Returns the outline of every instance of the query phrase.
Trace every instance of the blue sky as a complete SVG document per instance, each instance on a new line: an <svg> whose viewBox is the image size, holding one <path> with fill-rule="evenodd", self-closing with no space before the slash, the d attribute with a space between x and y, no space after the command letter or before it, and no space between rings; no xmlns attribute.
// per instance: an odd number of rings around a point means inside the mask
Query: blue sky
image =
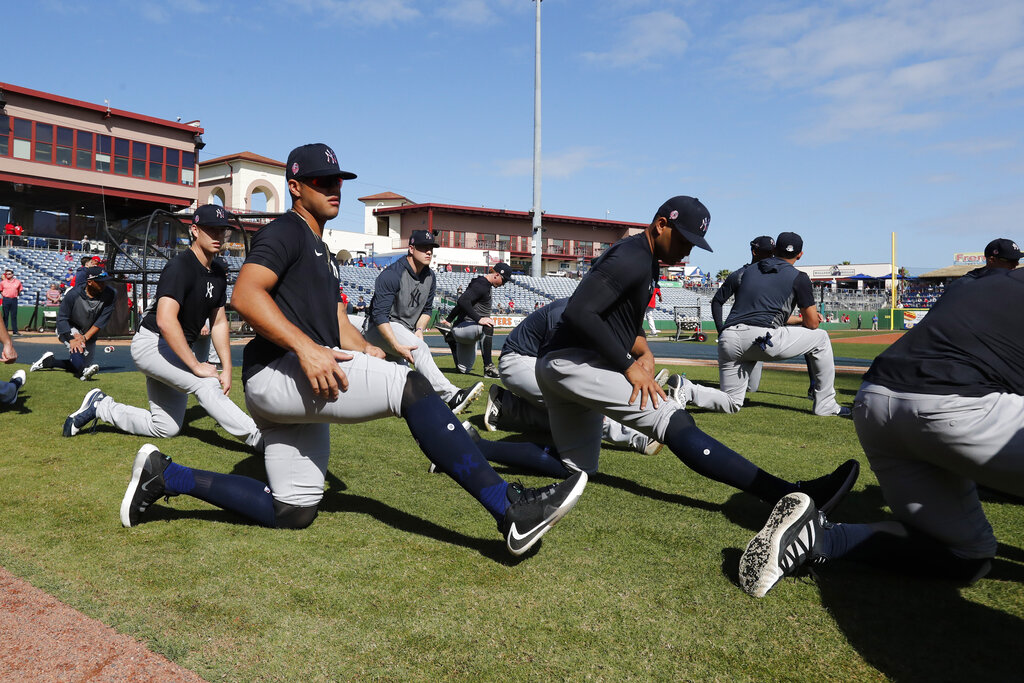
<svg viewBox="0 0 1024 683"><path fill-rule="evenodd" d="M713 215L708 238L716 253L695 252L693 262L713 271L745 263L751 237L793 229L805 238L805 264L888 261L890 232L897 232L900 264L920 268L948 265L955 251L979 251L995 236L1024 242L1024 4L1018 0L777 2L658 0L545 0L543 12L543 207L545 212L648 222L661 201L678 193L701 197ZM529 0L115 0L99 3L44 0L5 7L3 81L174 120L200 119L206 130L204 158L246 150L283 160L292 146L311 141L329 142L359 179L345 183L342 211L332 228L362 229L359 196L390 190L418 200L524 210L532 207L534 4Z"/></svg>

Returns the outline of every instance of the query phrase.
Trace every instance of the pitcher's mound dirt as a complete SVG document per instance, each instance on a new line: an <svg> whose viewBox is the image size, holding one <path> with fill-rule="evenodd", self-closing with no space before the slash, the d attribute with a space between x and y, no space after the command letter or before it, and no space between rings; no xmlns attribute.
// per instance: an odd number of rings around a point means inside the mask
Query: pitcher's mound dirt
<svg viewBox="0 0 1024 683"><path fill-rule="evenodd" d="M199 676L148 650L144 645L77 611L0 568L0 680L27 683L60 681L89 682L163 682L204 683Z"/></svg>

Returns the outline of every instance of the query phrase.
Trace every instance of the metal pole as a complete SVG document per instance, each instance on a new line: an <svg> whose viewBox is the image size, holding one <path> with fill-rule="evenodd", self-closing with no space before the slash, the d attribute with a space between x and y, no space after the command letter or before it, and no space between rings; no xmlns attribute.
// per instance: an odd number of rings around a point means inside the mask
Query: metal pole
<svg viewBox="0 0 1024 683"><path fill-rule="evenodd" d="M896 247L896 232L891 232L891 247L892 251L891 266L891 277L890 330L895 331L895 314L897 299L897 287L898 277Z"/></svg>
<svg viewBox="0 0 1024 683"><path fill-rule="evenodd" d="M535 55L534 125L533 193L533 212L532 219L533 251L531 267L531 273L533 277L542 277L542 247L543 243L541 197L541 4L542 0L534 0L536 4Z"/></svg>

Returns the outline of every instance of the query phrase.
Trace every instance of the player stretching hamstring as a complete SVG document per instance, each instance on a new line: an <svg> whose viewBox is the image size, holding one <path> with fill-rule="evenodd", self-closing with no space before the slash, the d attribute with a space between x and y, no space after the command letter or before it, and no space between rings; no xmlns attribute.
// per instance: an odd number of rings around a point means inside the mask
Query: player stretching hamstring
<svg viewBox="0 0 1024 683"><path fill-rule="evenodd" d="M87 393L80 408L66 418L63 434L67 437L74 436L86 425L99 418L128 433L163 438L175 436L181 430L189 394L194 394L202 407L229 433L261 451L261 434L252 419L228 397L231 387L231 365L228 322L225 312L227 277L223 262L215 259L231 226L224 209L213 204L198 208L189 229L191 247L171 260L161 273L156 294L156 306L146 313L131 344L131 353L136 366L147 378L148 410L117 403L98 388ZM222 365L220 373L213 364L198 360L191 348L208 320L214 321L210 335Z"/></svg>
<svg viewBox="0 0 1024 683"><path fill-rule="evenodd" d="M342 180L356 177L340 170L334 151L324 144L310 144L291 151L286 166L286 179L293 202L292 210L257 232L235 287L232 304L257 333L244 352L243 379L247 404L265 438L265 464L269 485L248 477L195 470L173 462L151 445L145 445L136 456L130 481L121 506L122 524L133 527L151 504L163 495L188 494L268 527L305 528L314 521L323 492L330 451L329 424L359 422L395 415L404 417L418 445L440 470L450 475L493 515L512 555L522 554L575 505L588 479L583 473L540 489L525 489L500 478L452 412L420 373L384 360L383 350L369 344L349 321L340 300L336 262L321 238L325 223L338 215Z"/></svg>

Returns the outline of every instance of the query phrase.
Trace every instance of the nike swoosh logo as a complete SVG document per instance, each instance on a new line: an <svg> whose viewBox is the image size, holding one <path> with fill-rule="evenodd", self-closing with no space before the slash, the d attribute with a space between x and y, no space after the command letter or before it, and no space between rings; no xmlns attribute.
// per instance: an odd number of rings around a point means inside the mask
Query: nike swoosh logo
<svg viewBox="0 0 1024 683"><path fill-rule="evenodd" d="M547 520L545 520L521 536L518 532L515 523L513 523L510 529L510 534L513 539L517 541L520 541L529 537L539 529L547 524Z"/></svg>
<svg viewBox="0 0 1024 683"><path fill-rule="evenodd" d="M159 476L156 476L147 481L140 487L142 491L147 491L148 489L148 485L159 479Z"/></svg>
<svg viewBox="0 0 1024 683"><path fill-rule="evenodd" d="M317 251L314 248L314 252L317 256L321 256L323 255L322 253Z"/></svg>

